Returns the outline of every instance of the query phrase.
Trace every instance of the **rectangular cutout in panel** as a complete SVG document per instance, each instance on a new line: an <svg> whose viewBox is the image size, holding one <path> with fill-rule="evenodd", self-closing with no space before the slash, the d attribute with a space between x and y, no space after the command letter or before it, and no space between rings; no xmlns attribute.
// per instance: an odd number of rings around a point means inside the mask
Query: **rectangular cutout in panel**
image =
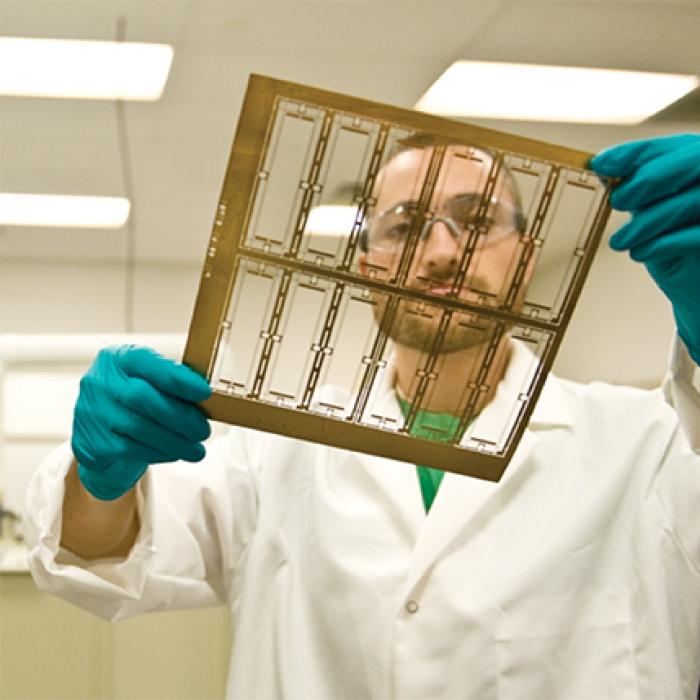
<svg viewBox="0 0 700 700"><path fill-rule="evenodd" d="M571 281L582 261L592 221L604 192L591 183L592 176L581 179L585 173L562 170L553 193L552 201L557 205L550 207L537 240L539 244L536 253L534 272L527 288L526 303L539 317L554 320L559 318Z"/></svg>
<svg viewBox="0 0 700 700"><path fill-rule="evenodd" d="M336 115L331 128L324 167L320 170L320 189L313 201L306 224L300 258L335 267L341 264L351 235L361 224L362 217L361 197L369 163L379 130L377 124L344 115Z"/></svg>
<svg viewBox="0 0 700 700"><path fill-rule="evenodd" d="M317 110L310 109L301 111L294 105L281 103L277 113L266 159L257 173L257 198L246 240L246 246L256 249L282 251L288 245L299 203L305 188L309 187L308 178L311 156L321 117Z"/></svg>
<svg viewBox="0 0 700 700"><path fill-rule="evenodd" d="M240 258L238 265L238 273L230 304L228 319L223 324L215 372L211 380L212 386L229 393L248 394L252 388L256 365L263 340L263 336L268 326L274 296L279 288L280 270L246 258Z"/></svg>
<svg viewBox="0 0 700 700"><path fill-rule="evenodd" d="M461 445L466 448L494 454L503 453L512 437L515 428L533 395L537 379L541 376L543 366L551 350L552 334L527 327L516 327L510 331L511 359L506 380L499 383L493 400L476 418L465 433Z"/></svg>
<svg viewBox="0 0 700 700"><path fill-rule="evenodd" d="M494 481L502 476L524 432L568 324L609 215L607 185L586 169L591 154L424 114L254 75L243 105L204 266L184 360L208 378L215 392L203 405L213 419ZM314 230L323 207L346 208L335 229ZM396 382L397 362L402 368L402 385Z"/></svg>
<svg viewBox="0 0 700 700"><path fill-rule="evenodd" d="M284 405L297 406L301 401L306 378L315 353L322 350L317 341L324 308L328 304L327 293L328 284L323 280L310 283L306 276L295 276L290 286L270 363L261 390L260 399Z"/></svg>
<svg viewBox="0 0 700 700"><path fill-rule="evenodd" d="M545 188L553 165L509 154L504 159L504 163L508 168L519 194L523 215L527 223L532 223L539 202Z"/></svg>
<svg viewBox="0 0 700 700"><path fill-rule="evenodd" d="M319 379L317 390L312 401L312 410L337 416L348 416L352 410L352 398L359 394L367 359L371 357L372 347L377 335L377 327L374 318L374 309L379 300L371 297L368 290L364 288L345 286L343 294L330 342L331 353L325 360Z"/></svg>

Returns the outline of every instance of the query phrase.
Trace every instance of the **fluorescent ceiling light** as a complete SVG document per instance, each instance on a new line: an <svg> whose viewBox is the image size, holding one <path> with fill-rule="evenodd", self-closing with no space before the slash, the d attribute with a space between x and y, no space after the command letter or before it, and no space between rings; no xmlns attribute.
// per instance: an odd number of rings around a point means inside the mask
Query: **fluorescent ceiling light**
<svg viewBox="0 0 700 700"><path fill-rule="evenodd" d="M153 101L160 98L169 72L174 50L169 45L125 42L61 40L0 37L0 95L30 97L113 99Z"/></svg>
<svg viewBox="0 0 700 700"><path fill-rule="evenodd" d="M463 116L498 119L589 123L637 124L699 86L699 76L522 64L459 61L452 64L418 101L415 109L448 116Z"/></svg>
<svg viewBox="0 0 700 700"><path fill-rule="evenodd" d="M129 217L130 203L126 198L117 197L74 196L0 193L0 225L9 226L39 226L85 228L121 228Z"/></svg>
<svg viewBox="0 0 700 700"><path fill-rule="evenodd" d="M354 206L336 205L320 205L312 209L309 213L306 224L306 233L311 235L332 236L349 236L355 226L358 209Z"/></svg>

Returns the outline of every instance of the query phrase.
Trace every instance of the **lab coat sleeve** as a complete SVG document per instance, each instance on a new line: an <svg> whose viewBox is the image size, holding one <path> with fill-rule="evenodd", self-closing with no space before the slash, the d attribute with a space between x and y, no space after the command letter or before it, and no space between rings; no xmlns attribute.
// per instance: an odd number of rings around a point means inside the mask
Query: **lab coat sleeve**
<svg viewBox="0 0 700 700"><path fill-rule="evenodd" d="M672 534L669 540L682 554L696 576L700 579L700 522L697 515L700 510L700 400L700 371L693 361L681 339L676 337L672 346L670 370L664 382L663 389L666 400L675 410L680 423L680 430L677 425L657 471L654 486L650 496L658 499L665 522L659 533L667 532ZM683 578L679 573L668 571L668 581L679 581ZM681 591L681 598L689 593Z"/></svg>
<svg viewBox="0 0 700 700"><path fill-rule="evenodd" d="M31 482L28 494L25 532L29 547L29 565L35 581L40 588L57 595L105 619L114 621L148 611L207 606L225 602L229 596L237 565L243 557L255 527L257 507L257 479L246 449L244 431L239 430L210 442L205 460L195 465L183 462L151 466L137 486L137 506L140 518L140 530L136 541L126 559L83 560L60 546L62 507L65 477L73 457L69 445L63 445L43 463Z"/></svg>
<svg viewBox="0 0 700 700"><path fill-rule="evenodd" d="M694 362L680 337L676 336L671 349L670 368L663 385L664 396L669 404L675 408L688 443L696 454L700 454L700 369Z"/></svg>

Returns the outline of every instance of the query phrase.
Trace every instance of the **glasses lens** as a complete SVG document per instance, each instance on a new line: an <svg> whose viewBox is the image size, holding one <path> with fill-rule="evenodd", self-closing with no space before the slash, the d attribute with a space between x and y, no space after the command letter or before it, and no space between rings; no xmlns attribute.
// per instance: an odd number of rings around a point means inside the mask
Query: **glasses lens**
<svg viewBox="0 0 700 700"><path fill-rule="evenodd" d="M382 213L369 223L369 237L370 247L385 250L395 250L404 246L412 229L415 218L415 209L404 205L399 205Z"/></svg>
<svg viewBox="0 0 700 700"><path fill-rule="evenodd" d="M486 210L481 216L479 215L480 203L478 199L466 202L455 199L447 208L449 212L449 217L465 235L475 230L490 241L498 239L515 229L515 213L512 206L499 201L492 201Z"/></svg>
<svg viewBox="0 0 700 700"><path fill-rule="evenodd" d="M486 211L479 217L480 197L471 196L467 198L456 198L448 202L441 208L442 212L432 219L426 219L422 229L426 237L432 227L431 222L441 221L447 225L455 238L465 241L474 230L480 235L477 244L483 244L496 241L515 230L515 212L512 205L493 200ZM400 204L391 209L385 210L369 223L369 243L371 248L388 251L393 251L402 249L415 225L415 207Z"/></svg>

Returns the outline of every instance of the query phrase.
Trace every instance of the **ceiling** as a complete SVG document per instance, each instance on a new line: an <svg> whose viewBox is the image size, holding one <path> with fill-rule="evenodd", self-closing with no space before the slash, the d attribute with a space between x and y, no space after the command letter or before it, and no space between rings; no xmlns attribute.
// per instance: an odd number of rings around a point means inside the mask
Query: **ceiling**
<svg viewBox="0 0 700 700"><path fill-rule="evenodd" d="M0 0L0 35L114 40L120 18L126 19L126 40L170 43L174 48L174 62L162 100L155 103L130 103L125 106L134 195L135 258L139 262L199 264L203 256L248 75L253 71L410 108L431 82L455 59L484 59L694 73L700 73L700 2L563 0L536 2L528 0L429 1L217 2L202 0ZM0 98L0 191L63 194L123 195L125 191L119 152L115 103L96 101ZM0 230L0 252L4 259L119 261L126 255L126 232L7 227ZM692 95L680 105L638 127L619 127L490 122L480 124L593 151L617 141L680 130L697 130L700 119L700 96Z"/></svg>

